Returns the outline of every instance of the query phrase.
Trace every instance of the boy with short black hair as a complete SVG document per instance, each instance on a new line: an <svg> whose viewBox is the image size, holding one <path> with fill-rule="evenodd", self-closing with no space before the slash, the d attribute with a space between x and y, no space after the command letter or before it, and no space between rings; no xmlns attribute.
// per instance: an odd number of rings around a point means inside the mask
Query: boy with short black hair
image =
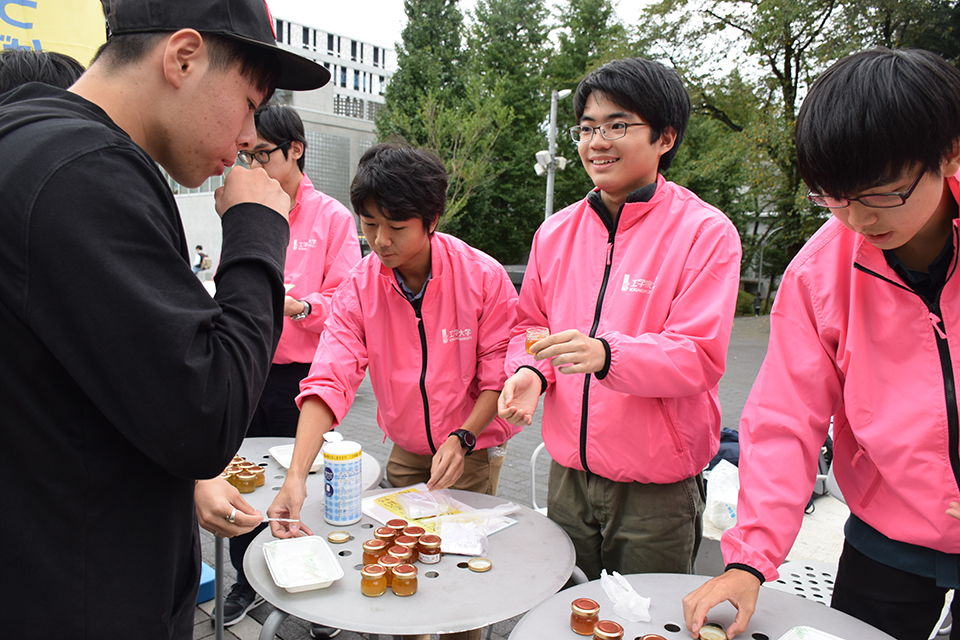
<svg viewBox="0 0 960 640"><path fill-rule="evenodd" d="M68 55L51 51L42 51L27 49L10 49L0 51L0 94L29 82L39 82L65 89L72 85L82 74L85 69L78 61Z"/></svg>
<svg viewBox="0 0 960 640"><path fill-rule="evenodd" d="M736 229L722 213L658 174L670 167L691 113L689 99L678 74L658 63L638 58L611 62L584 77L573 100L579 124L570 129L584 166L597 188L585 198L543 222L534 239L518 306L519 324L512 336L505 369L509 376L500 399L500 416L515 424L530 424L541 393L545 393L542 427L544 441L552 458L548 495L548 515L570 535L576 549L578 566L593 580L606 571L691 573L702 534L703 484L700 473L718 450L720 419L717 385L724 369L739 280L740 244ZM525 329L543 325L551 333L525 353Z"/></svg>
<svg viewBox="0 0 960 640"><path fill-rule="evenodd" d="M710 608L728 599L740 610L727 631L729 637L744 632L754 611L761 582L774 579L796 536L815 480L817 455L833 418L833 469L850 512L831 605L903 640L928 638L937 623L947 589L960 587L960 523L954 518L960 497L960 429L956 390L957 353L956 330L960 323L960 280L956 279L960 153L960 72L930 51L875 49L848 56L832 66L814 83L799 112L796 133L797 155L810 200L834 213L786 268L772 312L769 350L741 418L740 490L736 526L721 539L727 571L684 598L686 624L696 638ZM959 600L954 598L953 619L960 617ZM956 623L951 638L960 637Z"/></svg>
<svg viewBox="0 0 960 640"><path fill-rule="evenodd" d="M17 588L5 591L4 633L10 637L192 639L200 561L194 479L216 477L240 446L280 335L288 197L263 171L232 170L216 194L224 241L214 300L191 271L191 257L170 184L156 164L184 186L195 187L234 163L237 152L254 144L253 110L279 86L294 89L321 87L330 74L320 65L277 48L270 17L263 0L103 0L110 35L97 60L68 91L32 82L0 96L0 153L8 162L1 174L0 252L4 275L0 282L0 434L14 455L7 463L13 483L5 495L5 506L22 521L3 533L3 570L17 579ZM242 508L240 495L226 492L211 501L224 535L234 535L263 516L231 512L230 494ZM134 40L143 45L122 60L118 53Z"/></svg>

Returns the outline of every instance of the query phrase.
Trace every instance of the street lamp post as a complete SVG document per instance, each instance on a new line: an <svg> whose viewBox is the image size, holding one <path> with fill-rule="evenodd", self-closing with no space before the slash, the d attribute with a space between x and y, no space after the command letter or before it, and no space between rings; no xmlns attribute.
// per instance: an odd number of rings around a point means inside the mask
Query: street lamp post
<svg viewBox="0 0 960 640"><path fill-rule="evenodd" d="M758 294L762 299L762 290L763 286L762 279L763 249L766 242L779 231L783 230L784 226L782 225L774 229L761 240L760 246L758 270Z"/></svg>
<svg viewBox="0 0 960 640"><path fill-rule="evenodd" d="M538 165L546 169L547 179L545 211L545 221L553 212L553 201L555 178L555 173L560 159L556 157L556 146L558 101L571 94L571 90L552 90L551 95L551 102L548 137L548 149L546 153L542 151L537 154Z"/></svg>

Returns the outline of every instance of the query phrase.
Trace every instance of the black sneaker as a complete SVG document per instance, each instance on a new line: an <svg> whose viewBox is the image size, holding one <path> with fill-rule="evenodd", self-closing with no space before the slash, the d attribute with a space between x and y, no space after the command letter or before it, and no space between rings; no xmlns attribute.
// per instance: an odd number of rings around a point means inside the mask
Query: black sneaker
<svg viewBox="0 0 960 640"><path fill-rule="evenodd" d="M312 638L325 639L333 638L339 634L342 631L339 629L311 623L310 634Z"/></svg>
<svg viewBox="0 0 960 640"><path fill-rule="evenodd" d="M237 583L232 587L223 604L223 621L224 627L231 626L240 622L245 617L247 612L263 603L264 599L250 586ZM215 623L216 617L216 610L214 609L212 619Z"/></svg>

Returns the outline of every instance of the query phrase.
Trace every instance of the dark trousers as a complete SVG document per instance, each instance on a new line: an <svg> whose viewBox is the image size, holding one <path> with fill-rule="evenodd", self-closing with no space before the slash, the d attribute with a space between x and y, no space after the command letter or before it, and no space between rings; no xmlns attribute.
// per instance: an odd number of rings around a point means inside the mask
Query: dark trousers
<svg viewBox="0 0 960 640"><path fill-rule="evenodd" d="M900 640L927 640L941 613L947 588L937 586L935 579L923 577L884 565L867 557L845 542L840 560L834 588L831 606L836 609L861 620ZM952 605L953 625L950 636L950 640L960 640L960 598L955 598Z"/></svg>
<svg viewBox="0 0 960 640"><path fill-rule="evenodd" d="M247 433L247 437L295 437L299 416L299 411L295 403L295 398L299 393L301 380L309 373L310 364L301 363L283 364L272 364L264 389ZM247 585L242 564L244 555L251 542L267 525L263 524L250 533L231 538L229 546L231 563L236 570L238 583Z"/></svg>

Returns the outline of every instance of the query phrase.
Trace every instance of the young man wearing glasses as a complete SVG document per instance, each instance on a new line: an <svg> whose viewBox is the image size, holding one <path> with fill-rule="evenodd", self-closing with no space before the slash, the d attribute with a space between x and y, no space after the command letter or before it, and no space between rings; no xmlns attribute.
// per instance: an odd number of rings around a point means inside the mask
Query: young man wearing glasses
<svg viewBox="0 0 960 640"><path fill-rule="evenodd" d="M960 348L960 282L955 275L960 156L960 71L930 52L877 49L857 53L836 63L815 82L799 112L795 143L802 177L812 191L808 199L834 213L786 268L772 312L769 350L740 420L740 490L736 527L725 533L722 542L727 571L684 598L686 624L696 638L710 608L729 599L740 611L726 632L730 638L744 631L756 607L760 583L774 579L797 534L814 483L818 453L833 417L835 477L850 510L831 605L900 639L925 640L937 624L947 590L960 586L960 437L956 385ZM960 620L960 599L954 599L953 620ZM960 627L955 621L951 638L960 637Z"/></svg>
<svg viewBox="0 0 960 640"><path fill-rule="evenodd" d="M704 487L700 473L718 449L721 419L716 387L724 369L739 280L740 242L736 229L722 213L661 176L674 158L689 119L690 101L677 72L645 59L628 59L610 63L584 77L573 99L579 125L570 130L585 168L597 187L582 200L546 220L535 236L519 300L519 324L513 333L505 365L509 377L500 398L499 415L514 424L530 424L541 393L545 393L542 428L551 463L547 514L568 532L576 548L578 566L593 580L604 570L623 572L691 572L701 537ZM524 352L525 329L542 325L552 334Z"/></svg>
<svg viewBox="0 0 960 640"><path fill-rule="evenodd" d="M237 156L248 167L263 169L268 176L278 181L289 198L290 237L286 253L284 284L290 288L284 298L283 331L259 402L246 437L295 437L300 413L294 400L300 391L300 381L308 374L328 313L333 293L361 257L356 224L350 211L334 198L316 190L310 180L303 172L305 164L306 136L301 118L293 108L281 105L266 105L255 112L256 142L252 149L241 151ZM224 600L224 626L239 623L248 611L262 602L245 577L242 566L244 552L264 525L252 532L234 537L230 542L231 561L237 572L237 582Z"/></svg>

